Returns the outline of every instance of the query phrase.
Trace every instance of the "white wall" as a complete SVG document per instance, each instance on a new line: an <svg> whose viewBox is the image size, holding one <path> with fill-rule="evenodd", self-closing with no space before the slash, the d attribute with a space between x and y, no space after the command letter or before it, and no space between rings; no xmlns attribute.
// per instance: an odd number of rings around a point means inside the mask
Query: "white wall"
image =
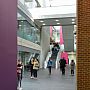
<svg viewBox="0 0 90 90"><path fill-rule="evenodd" d="M49 26L44 26L43 28L42 26L41 35L41 51L40 62L40 66L41 68L44 67L44 62L48 53L49 48L50 49L49 45L50 47L50 39Z"/></svg>

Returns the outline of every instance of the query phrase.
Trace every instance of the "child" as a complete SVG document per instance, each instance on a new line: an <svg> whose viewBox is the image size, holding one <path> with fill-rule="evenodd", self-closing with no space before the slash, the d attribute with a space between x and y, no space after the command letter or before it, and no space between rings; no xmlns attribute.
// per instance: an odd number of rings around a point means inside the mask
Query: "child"
<svg viewBox="0 0 90 90"><path fill-rule="evenodd" d="M49 75L51 75L51 74L52 62L51 58L49 58L47 65L47 67L49 71Z"/></svg>
<svg viewBox="0 0 90 90"><path fill-rule="evenodd" d="M71 68L71 75L75 75L74 74L75 63L74 60L71 60L70 66Z"/></svg>

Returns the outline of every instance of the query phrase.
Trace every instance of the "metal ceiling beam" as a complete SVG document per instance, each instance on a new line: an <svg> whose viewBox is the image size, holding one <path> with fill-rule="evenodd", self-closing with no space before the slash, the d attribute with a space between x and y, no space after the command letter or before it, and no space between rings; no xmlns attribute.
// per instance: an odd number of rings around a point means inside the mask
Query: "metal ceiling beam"
<svg viewBox="0 0 90 90"><path fill-rule="evenodd" d="M41 6L38 1L39 0L35 0L37 4L37 7L41 7Z"/></svg>

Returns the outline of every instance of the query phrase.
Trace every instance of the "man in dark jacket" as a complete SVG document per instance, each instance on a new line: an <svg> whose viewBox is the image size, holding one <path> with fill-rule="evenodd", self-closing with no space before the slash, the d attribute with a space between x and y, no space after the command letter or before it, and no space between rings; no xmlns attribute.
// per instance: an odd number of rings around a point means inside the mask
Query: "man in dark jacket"
<svg viewBox="0 0 90 90"><path fill-rule="evenodd" d="M62 71L62 75L65 75L65 69L66 65L66 61L63 57L63 59L60 59L59 64L60 62L60 70Z"/></svg>

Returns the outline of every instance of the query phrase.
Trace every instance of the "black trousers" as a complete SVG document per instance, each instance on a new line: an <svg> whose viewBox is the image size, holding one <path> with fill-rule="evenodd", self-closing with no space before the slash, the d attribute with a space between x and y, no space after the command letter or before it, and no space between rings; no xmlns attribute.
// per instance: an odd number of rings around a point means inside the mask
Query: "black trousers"
<svg viewBox="0 0 90 90"><path fill-rule="evenodd" d="M35 69L33 69L33 74L36 79L37 77L37 70Z"/></svg>
<svg viewBox="0 0 90 90"><path fill-rule="evenodd" d="M31 77L33 76L33 66L30 67Z"/></svg>
<svg viewBox="0 0 90 90"><path fill-rule="evenodd" d="M65 67L63 67L61 68L62 74L63 75L65 75Z"/></svg>
<svg viewBox="0 0 90 90"><path fill-rule="evenodd" d="M23 77L23 69L21 69L21 81Z"/></svg>
<svg viewBox="0 0 90 90"><path fill-rule="evenodd" d="M49 73L51 76L51 66L48 66Z"/></svg>
<svg viewBox="0 0 90 90"><path fill-rule="evenodd" d="M71 69L71 75L74 75L74 70Z"/></svg>

